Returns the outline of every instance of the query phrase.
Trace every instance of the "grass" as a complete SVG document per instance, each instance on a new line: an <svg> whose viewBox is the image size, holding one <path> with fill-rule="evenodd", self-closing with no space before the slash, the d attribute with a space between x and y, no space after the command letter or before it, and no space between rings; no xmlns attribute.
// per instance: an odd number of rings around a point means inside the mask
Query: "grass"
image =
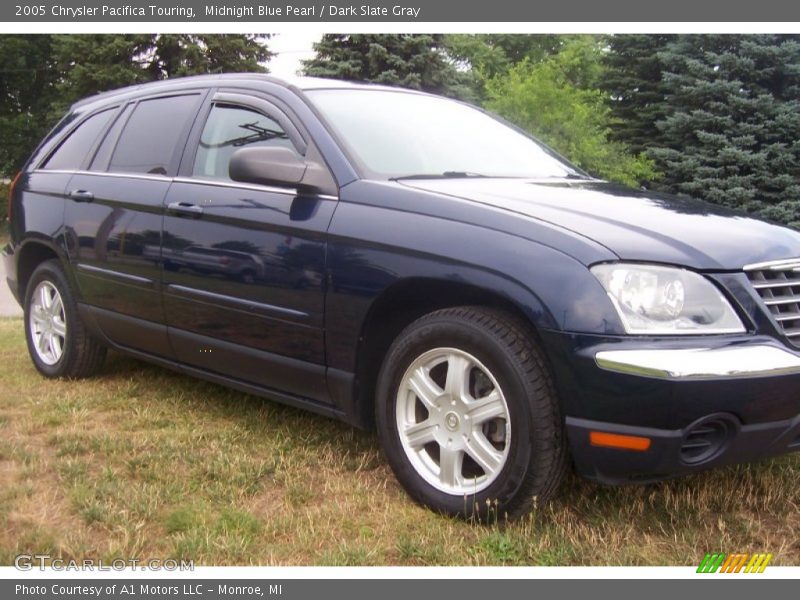
<svg viewBox="0 0 800 600"><path fill-rule="evenodd" d="M355 430L346 425L185 377L118 355L111 355L101 376L80 382L43 380L27 358L20 319L2 319L0 329L0 565L9 565L18 553L49 553L65 558L185 558L199 565L290 564L337 565L697 565L706 551L774 552L774 564L800 564L800 457L792 456L719 470L649 487L605 488L571 477L558 498L519 522L480 526L445 518L415 505L404 494L381 456L375 435Z"/></svg>

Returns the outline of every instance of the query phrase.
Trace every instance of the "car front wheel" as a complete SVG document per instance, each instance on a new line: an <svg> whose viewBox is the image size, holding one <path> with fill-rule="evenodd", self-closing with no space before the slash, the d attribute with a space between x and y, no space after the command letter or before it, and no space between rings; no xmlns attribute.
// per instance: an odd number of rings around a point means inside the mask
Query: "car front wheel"
<svg viewBox="0 0 800 600"><path fill-rule="evenodd" d="M416 501L437 511L462 517L514 517L526 511L535 499L541 503L550 498L559 485L568 464L565 438L558 403L546 365L524 324L506 313L478 307L462 307L437 311L419 319L404 330L388 351L378 380L377 419L383 449L399 481Z"/></svg>

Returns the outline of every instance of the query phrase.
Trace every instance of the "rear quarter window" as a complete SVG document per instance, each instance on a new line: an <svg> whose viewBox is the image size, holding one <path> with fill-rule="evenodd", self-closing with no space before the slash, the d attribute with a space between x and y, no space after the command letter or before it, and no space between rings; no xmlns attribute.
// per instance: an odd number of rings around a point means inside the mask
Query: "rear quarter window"
<svg viewBox="0 0 800 600"><path fill-rule="evenodd" d="M83 165L99 136L109 122L114 113L115 107L92 115L75 128L48 158L42 168L49 170L77 170Z"/></svg>

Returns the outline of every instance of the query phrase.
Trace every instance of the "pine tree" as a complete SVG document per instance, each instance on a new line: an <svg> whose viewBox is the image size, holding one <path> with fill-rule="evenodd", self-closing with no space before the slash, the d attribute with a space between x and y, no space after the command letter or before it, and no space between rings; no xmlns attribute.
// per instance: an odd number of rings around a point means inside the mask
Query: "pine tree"
<svg viewBox="0 0 800 600"><path fill-rule="evenodd" d="M666 91L662 78L662 64L658 54L677 36L657 34L626 34L609 36L607 40L608 51L604 55L605 73L600 85L609 94L609 105L616 122L611 134L611 138L625 143L635 152L639 153L656 143L660 135L655 123L664 118L667 107L665 100Z"/></svg>
<svg viewBox="0 0 800 600"><path fill-rule="evenodd" d="M467 98L472 97L471 79L468 73L459 71L447 55L444 36L421 34L364 34L342 35L327 34L313 47L317 53L315 58L304 62L305 75L356 81L379 83L423 90L452 97Z"/></svg>
<svg viewBox="0 0 800 600"><path fill-rule="evenodd" d="M663 116L656 124L658 133L648 153L664 174L664 185L671 190L702 198L718 204L743 209L785 222L800 225L800 79L800 44L796 37L772 35L683 35L670 42L657 56L661 63L666 107Z"/></svg>

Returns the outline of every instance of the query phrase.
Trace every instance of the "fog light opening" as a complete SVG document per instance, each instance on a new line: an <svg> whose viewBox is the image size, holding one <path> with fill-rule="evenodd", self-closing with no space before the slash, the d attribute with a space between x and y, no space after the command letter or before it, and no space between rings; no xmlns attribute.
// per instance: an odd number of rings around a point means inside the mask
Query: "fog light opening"
<svg viewBox="0 0 800 600"><path fill-rule="evenodd" d="M687 427L680 450L680 460L687 465L699 465L711 461L722 454L738 429L737 422L732 416L724 415L711 415Z"/></svg>

